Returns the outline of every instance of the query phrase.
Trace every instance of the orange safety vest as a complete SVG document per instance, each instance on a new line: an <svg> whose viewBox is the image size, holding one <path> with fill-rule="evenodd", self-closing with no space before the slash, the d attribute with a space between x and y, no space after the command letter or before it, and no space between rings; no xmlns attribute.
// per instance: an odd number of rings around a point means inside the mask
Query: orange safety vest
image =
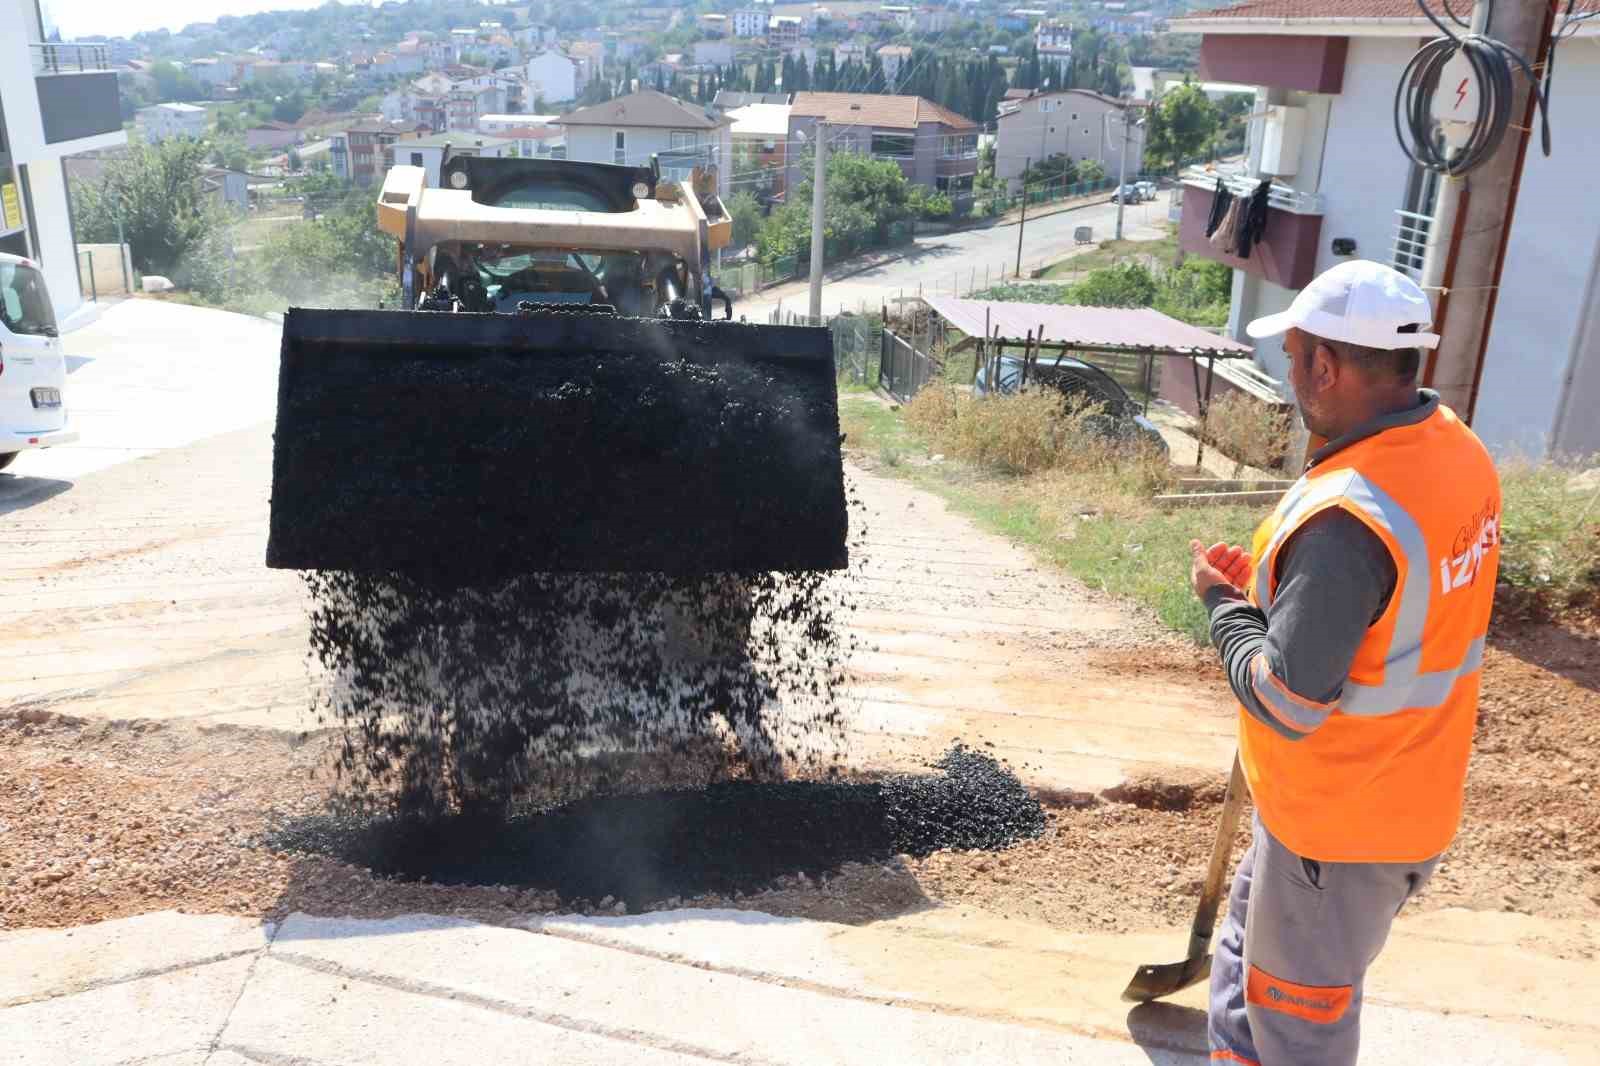
<svg viewBox="0 0 1600 1066"><path fill-rule="evenodd" d="M1321 511L1338 506L1361 521L1383 541L1396 564L1396 586L1387 606L1357 650L1341 693L1331 705L1316 704L1291 692L1267 667L1264 653L1252 664L1252 688L1262 703L1285 727L1308 734L1292 741L1240 707L1240 755L1260 818L1277 838L1302 857L1337 862L1403 862L1429 859L1445 850L1458 828L1499 557L1501 498L1498 476L1484 446L1450 409L1441 405L1429 418L1355 442L1312 468L1292 487L1254 536L1250 602L1269 612L1276 587L1276 555L1292 533Z"/></svg>

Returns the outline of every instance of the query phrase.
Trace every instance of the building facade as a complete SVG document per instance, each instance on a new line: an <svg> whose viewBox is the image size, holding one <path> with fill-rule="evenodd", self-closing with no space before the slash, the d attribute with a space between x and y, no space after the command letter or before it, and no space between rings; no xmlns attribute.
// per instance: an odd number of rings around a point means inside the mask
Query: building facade
<svg viewBox="0 0 1600 1066"><path fill-rule="evenodd" d="M568 159L642 166L658 158L664 178L686 181L695 167L717 169L719 196L731 196L733 119L703 107L678 100L653 90L645 90L563 115L559 121L565 130Z"/></svg>
<svg viewBox="0 0 1600 1066"><path fill-rule="evenodd" d="M734 36L741 38L755 38L765 36L770 12L767 8L756 7L741 9L733 13L732 24Z"/></svg>
<svg viewBox="0 0 1600 1066"><path fill-rule="evenodd" d="M65 159L71 155L125 145L115 73L103 49L45 43L38 6L30 0L0 0L0 251L33 258L45 276L57 318L66 329L83 305Z"/></svg>
<svg viewBox="0 0 1600 1066"><path fill-rule="evenodd" d="M1109 178L1117 178L1126 154L1126 175L1130 181L1142 170L1145 130L1137 124L1144 111L1144 106L1082 89L1039 93L1003 101L997 125L995 173L1012 192L1028 164L1064 155L1074 161L1091 160L1099 162Z"/></svg>
<svg viewBox="0 0 1600 1066"><path fill-rule="evenodd" d="M831 151L852 151L897 163L908 180L930 190L958 194L970 191L978 169L978 123L924 98L900 95L796 92L790 110L788 140L790 144L813 143L823 125ZM788 155L786 185L792 189L805 176L797 173L798 152Z"/></svg>
<svg viewBox="0 0 1600 1066"><path fill-rule="evenodd" d="M146 140L156 142L176 137L199 139L205 136L208 128L208 114L206 108L184 103L163 103L140 109L137 113L138 124Z"/></svg>
<svg viewBox="0 0 1600 1066"><path fill-rule="evenodd" d="M579 89L579 65L572 59L555 50L546 50L527 62L526 71L530 100L541 98L550 103L565 103L576 99Z"/></svg>
<svg viewBox="0 0 1600 1066"><path fill-rule="evenodd" d="M1187 251L1227 263L1234 275L1229 333L1255 346L1257 365L1281 382L1287 380L1287 361L1279 338L1251 342L1243 331L1250 319L1282 310L1312 277L1348 257L1378 260L1420 277L1424 247L1436 208L1437 181L1411 164L1396 141L1393 115L1395 87L1421 41L1437 34L1409 0L1371 0L1354 19L1335 0L1280 0L1268 10L1258 2L1171 20L1171 31L1201 34L1200 71L1205 80L1255 85L1262 130L1253 130L1245 164L1225 179L1245 192L1263 177L1274 183L1262 243L1245 259L1213 249L1203 234L1218 175L1189 172L1183 184L1180 242ZM1521 174L1493 318L1481 362L1472 426L1496 453L1587 455L1600 452L1600 421L1591 414L1600 404L1600 214L1584 208L1581 194L1600 164L1600 139L1585 136L1577 122L1548 158L1538 150L1537 125ZM1556 94L1572 103L1600 99L1600 50L1582 38L1562 47Z"/></svg>
<svg viewBox="0 0 1600 1066"><path fill-rule="evenodd" d="M886 45L879 48L876 53L882 67L887 87L892 91L899 82L902 70L909 64L913 53L909 46L899 45Z"/></svg>
<svg viewBox="0 0 1600 1066"><path fill-rule="evenodd" d="M1034 32L1035 44L1041 63L1063 68L1071 62L1073 49L1072 39L1073 33L1072 26L1067 22L1055 20L1045 20L1038 23Z"/></svg>

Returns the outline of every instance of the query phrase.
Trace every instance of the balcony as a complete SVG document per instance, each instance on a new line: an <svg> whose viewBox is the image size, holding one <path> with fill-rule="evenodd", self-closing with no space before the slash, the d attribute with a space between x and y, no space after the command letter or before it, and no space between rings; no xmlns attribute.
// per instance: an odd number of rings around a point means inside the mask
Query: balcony
<svg viewBox="0 0 1600 1066"><path fill-rule="evenodd" d="M106 45L29 44L41 115L45 142L50 145L123 132L116 76Z"/></svg>
<svg viewBox="0 0 1600 1066"><path fill-rule="evenodd" d="M1268 199L1268 218L1263 236L1247 259L1213 247L1205 233L1219 174L1192 169L1182 176L1183 194L1179 241L1184 251L1205 256L1288 289L1300 289L1314 277L1324 208L1321 196L1274 183ZM1251 195L1258 181L1242 175L1221 175L1228 190L1235 196Z"/></svg>

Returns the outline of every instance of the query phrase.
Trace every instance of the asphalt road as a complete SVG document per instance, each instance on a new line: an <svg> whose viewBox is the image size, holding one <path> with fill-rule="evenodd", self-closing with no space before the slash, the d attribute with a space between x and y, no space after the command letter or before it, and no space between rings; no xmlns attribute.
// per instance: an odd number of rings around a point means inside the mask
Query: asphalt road
<svg viewBox="0 0 1600 1066"><path fill-rule="evenodd" d="M1010 223L917 240L913 250L903 258L856 273L848 262L829 271L824 283L823 313L873 308L902 294L913 296L922 285L923 291L966 294L971 286L982 288L986 277L994 281L1016 269L1018 225ZM1114 236L1117 205L1098 203L1029 220L1024 231L1022 257L1025 271L1074 250L1074 230L1079 226L1091 226L1096 242ZM775 308L804 313L808 307L808 289L804 280L772 288L736 306L736 313L761 322ZM1167 195L1165 191L1154 201L1127 207L1124 222L1124 237L1134 240L1154 240L1166 235Z"/></svg>

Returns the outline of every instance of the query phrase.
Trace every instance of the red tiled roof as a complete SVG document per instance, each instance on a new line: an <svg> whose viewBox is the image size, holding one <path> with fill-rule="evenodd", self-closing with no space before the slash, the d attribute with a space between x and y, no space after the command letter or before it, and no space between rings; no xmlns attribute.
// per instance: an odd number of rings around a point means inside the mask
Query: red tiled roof
<svg viewBox="0 0 1600 1066"><path fill-rule="evenodd" d="M1244 2L1211 10L1196 10L1169 20L1173 22L1218 19L1305 20L1413 20L1426 25L1426 19L1415 0L1244 0ZM1466 0L1455 5L1461 18L1466 18L1472 5ZM1592 9L1600 5L1600 0L1578 0L1576 8ZM1428 0L1432 9L1440 18L1446 17L1438 0Z"/></svg>
<svg viewBox="0 0 1600 1066"><path fill-rule="evenodd" d="M798 92L793 99L791 116L819 118L829 123L854 124L915 130L921 122L936 122L955 129L977 128L978 123L936 103L917 96L859 93Z"/></svg>

